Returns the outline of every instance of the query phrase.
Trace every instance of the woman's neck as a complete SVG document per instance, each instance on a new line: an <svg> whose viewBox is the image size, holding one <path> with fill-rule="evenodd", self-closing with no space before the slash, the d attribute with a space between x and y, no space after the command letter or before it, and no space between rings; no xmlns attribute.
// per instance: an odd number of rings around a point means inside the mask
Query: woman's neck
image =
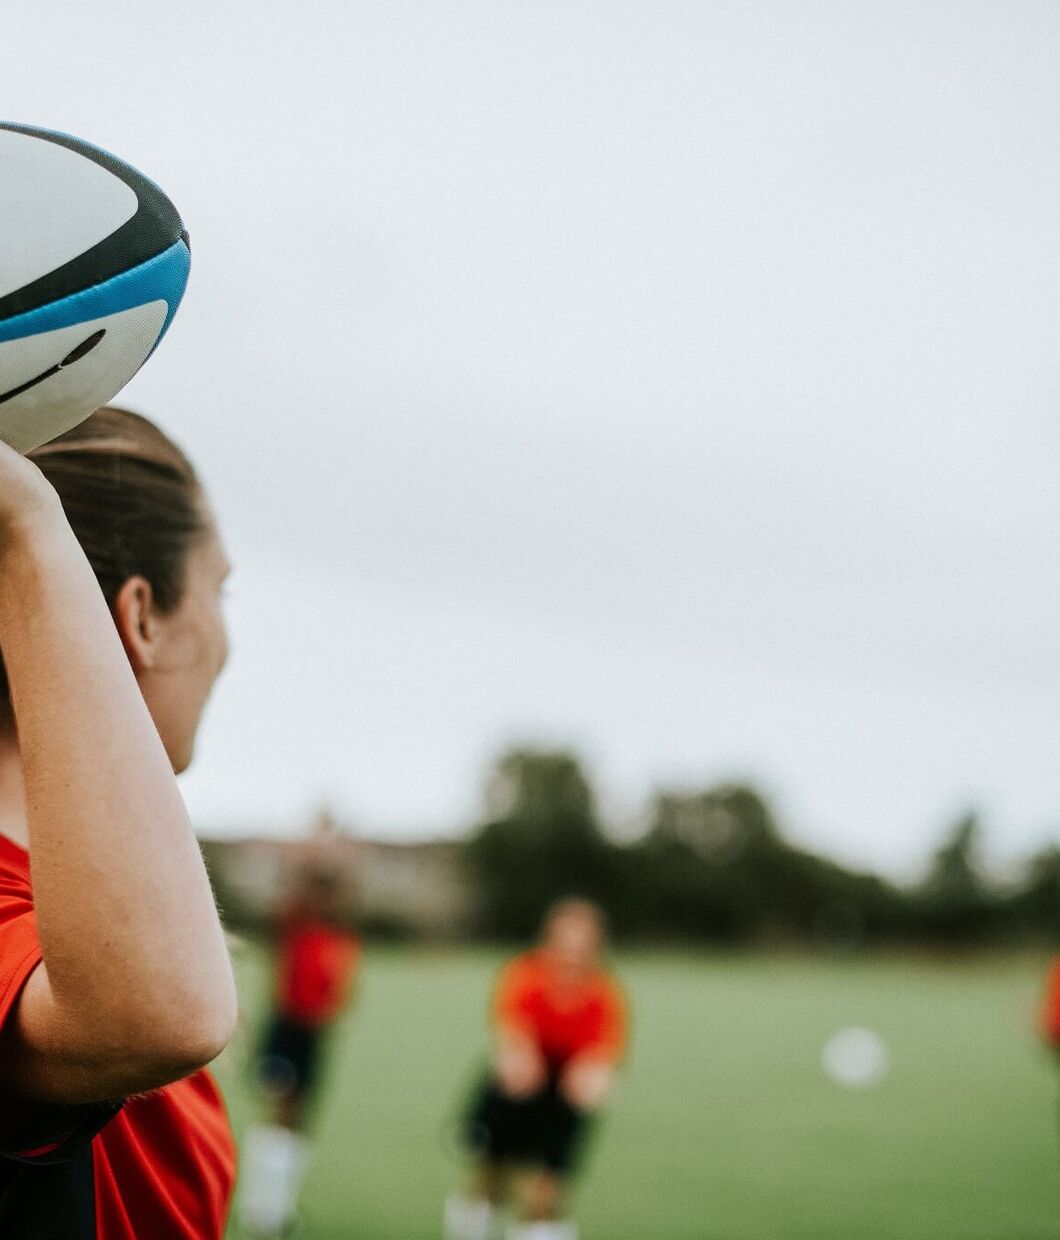
<svg viewBox="0 0 1060 1240"><path fill-rule="evenodd" d="M27 806L21 759L17 741L13 734L6 730L0 732L0 833L24 848L28 848Z"/></svg>

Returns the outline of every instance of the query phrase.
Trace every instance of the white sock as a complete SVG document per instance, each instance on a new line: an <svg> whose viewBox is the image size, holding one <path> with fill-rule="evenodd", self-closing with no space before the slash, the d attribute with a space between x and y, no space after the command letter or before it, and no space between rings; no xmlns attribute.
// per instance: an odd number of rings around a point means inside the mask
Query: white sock
<svg viewBox="0 0 1060 1240"><path fill-rule="evenodd" d="M268 1237L281 1235L293 1219L308 1160L308 1146L303 1135L278 1125L251 1128L246 1135L241 1168L240 1216L243 1228L258 1236Z"/></svg>
<svg viewBox="0 0 1060 1240"><path fill-rule="evenodd" d="M578 1228L573 1221L538 1221L511 1224L506 1234L506 1240L578 1240Z"/></svg>
<svg viewBox="0 0 1060 1240"><path fill-rule="evenodd" d="M496 1213L492 1204L488 1200L463 1198L454 1195L447 1199L444 1212L445 1240L491 1240Z"/></svg>

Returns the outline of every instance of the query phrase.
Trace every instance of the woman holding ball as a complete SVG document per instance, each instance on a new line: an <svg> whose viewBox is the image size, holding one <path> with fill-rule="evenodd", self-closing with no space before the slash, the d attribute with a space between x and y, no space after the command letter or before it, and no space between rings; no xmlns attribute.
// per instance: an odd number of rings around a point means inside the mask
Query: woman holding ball
<svg viewBox="0 0 1060 1240"><path fill-rule="evenodd" d="M207 875L174 778L190 761L199 718L228 652L219 599L228 567L206 496L183 453L145 418L104 408L75 429L24 458L0 443L0 645L7 676L0 675L0 1236L12 1240L221 1240L234 1177L234 1148L220 1094L204 1066L222 1050L236 1026L236 997L228 956Z"/></svg>

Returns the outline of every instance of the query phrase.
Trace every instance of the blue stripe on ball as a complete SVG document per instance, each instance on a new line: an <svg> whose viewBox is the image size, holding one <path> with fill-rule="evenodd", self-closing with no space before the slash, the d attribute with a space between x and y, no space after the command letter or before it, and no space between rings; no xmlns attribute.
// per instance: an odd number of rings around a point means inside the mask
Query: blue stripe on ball
<svg viewBox="0 0 1060 1240"><path fill-rule="evenodd" d="M169 311L155 344L165 335L183 296L190 271L190 251L182 239L157 256L96 286L34 310L0 321L0 342L15 340L106 317L154 301L165 300Z"/></svg>

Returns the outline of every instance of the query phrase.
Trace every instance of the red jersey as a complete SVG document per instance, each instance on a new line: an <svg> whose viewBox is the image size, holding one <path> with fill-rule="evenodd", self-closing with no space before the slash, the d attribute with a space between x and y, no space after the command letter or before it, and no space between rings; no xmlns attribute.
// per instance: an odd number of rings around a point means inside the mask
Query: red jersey
<svg viewBox="0 0 1060 1240"><path fill-rule="evenodd" d="M281 936L278 967L277 1006L281 1014L303 1026L320 1027L335 1018L344 1004L359 957L359 942L352 933L318 920L293 916L285 923Z"/></svg>
<svg viewBox="0 0 1060 1240"><path fill-rule="evenodd" d="M516 957L502 970L495 993L493 1017L496 1026L517 1031L531 1038L552 1067L559 1068L577 1056L588 1056L616 1063L624 1054L628 1023L624 996L616 981L602 968L575 982L566 977L553 964L545 951L535 950Z"/></svg>
<svg viewBox="0 0 1060 1240"><path fill-rule="evenodd" d="M162 1089L119 1103L58 1107L42 1104L23 1131L0 1151L0 1236L14 1240L222 1240L235 1177L235 1148L223 1101L210 1073L202 1071ZM27 977L42 959L34 918L28 859L25 851L0 835L0 1028L10 1018Z"/></svg>

